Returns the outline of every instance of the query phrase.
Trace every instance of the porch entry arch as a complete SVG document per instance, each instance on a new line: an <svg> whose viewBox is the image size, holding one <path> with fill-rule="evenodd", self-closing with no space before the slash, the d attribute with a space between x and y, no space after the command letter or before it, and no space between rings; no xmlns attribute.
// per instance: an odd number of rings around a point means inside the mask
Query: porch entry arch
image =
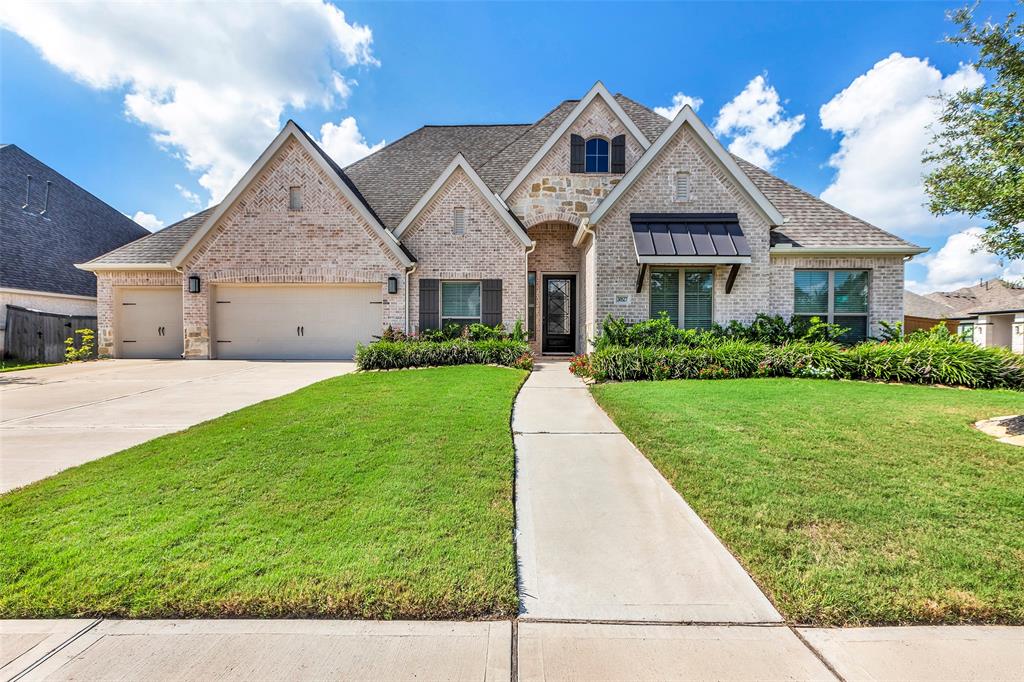
<svg viewBox="0 0 1024 682"><path fill-rule="evenodd" d="M580 220L577 215L575 220L567 219L536 222L528 227L528 235L537 245L528 257L528 311L530 338L534 351L546 354L575 354L583 347L581 338L583 301L582 296L584 277L582 251L571 244Z"/></svg>

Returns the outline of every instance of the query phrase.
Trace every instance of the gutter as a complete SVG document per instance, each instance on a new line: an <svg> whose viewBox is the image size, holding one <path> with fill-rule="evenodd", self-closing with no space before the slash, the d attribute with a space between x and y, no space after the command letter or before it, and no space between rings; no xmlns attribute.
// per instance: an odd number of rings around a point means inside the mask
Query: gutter
<svg viewBox="0 0 1024 682"><path fill-rule="evenodd" d="M901 248L883 247L795 247L787 245L770 247L769 251L770 255L788 256L821 255L897 255L912 257L930 251L925 247L905 247Z"/></svg>
<svg viewBox="0 0 1024 682"><path fill-rule="evenodd" d="M92 264L87 262L83 264L73 264L78 269L91 272L126 271L168 271L181 270L167 263L150 263L106 264Z"/></svg>
<svg viewBox="0 0 1024 682"><path fill-rule="evenodd" d="M574 238L572 243L573 247L578 247L587 235L594 237L594 231L591 226L589 218L583 218Z"/></svg>

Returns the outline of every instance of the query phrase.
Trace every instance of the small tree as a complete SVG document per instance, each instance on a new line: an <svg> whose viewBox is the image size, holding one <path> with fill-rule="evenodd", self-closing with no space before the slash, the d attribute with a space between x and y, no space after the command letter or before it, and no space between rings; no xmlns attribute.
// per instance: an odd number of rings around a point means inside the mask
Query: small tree
<svg viewBox="0 0 1024 682"><path fill-rule="evenodd" d="M1016 12L1011 12L1003 23L983 22L979 24L974 17L976 6L962 8L948 15L950 20L959 25L959 34L946 37L946 42L976 47L979 55L972 65L985 72L987 83L943 97L944 109L931 144L924 154L924 162L935 164L935 169L925 176L925 187L929 197L929 209L936 215L963 213L992 222L982 237L983 246L994 254L1010 259L1024 257L1024 23L1017 22Z"/></svg>
<svg viewBox="0 0 1024 682"><path fill-rule="evenodd" d="M76 330L75 334L81 336L80 345L76 349L74 337L69 337L65 339L65 361L72 362L91 359L95 353L95 333L93 329L86 328Z"/></svg>

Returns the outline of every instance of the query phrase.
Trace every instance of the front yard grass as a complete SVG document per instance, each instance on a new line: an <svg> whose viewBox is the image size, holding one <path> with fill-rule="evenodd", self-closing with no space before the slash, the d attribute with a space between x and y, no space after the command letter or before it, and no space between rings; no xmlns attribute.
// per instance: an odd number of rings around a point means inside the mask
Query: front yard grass
<svg viewBox="0 0 1024 682"><path fill-rule="evenodd" d="M92 616L153 617L293 617L426 618L505 617L517 613L512 497L513 447L509 420L514 397L526 375L523 371L483 365L340 376L84 465L0 497L0 618Z"/></svg>
<svg viewBox="0 0 1024 682"><path fill-rule="evenodd" d="M978 622L1024 624L1024 449L1000 443L971 427L977 419L1024 412L1024 394L1006 391L973 391L921 386L787 379L746 379L742 380L641 382L596 385L593 394L628 437L643 451L740 560L787 618L795 622L833 625Z"/></svg>
<svg viewBox="0 0 1024 682"><path fill-rule="evenodd" d="M27 361L16 359L0 359L0 373L40 368L45 367L54 366L63 363L39 363L31 361Z"/></svg>

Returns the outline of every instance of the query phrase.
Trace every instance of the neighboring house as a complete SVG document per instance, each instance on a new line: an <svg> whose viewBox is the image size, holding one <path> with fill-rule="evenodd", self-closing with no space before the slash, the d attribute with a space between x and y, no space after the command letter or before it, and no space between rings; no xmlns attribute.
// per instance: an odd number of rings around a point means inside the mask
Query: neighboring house
<svg viewBox="0 0 1024 682"><path fill-rule="evenodd" d="M920 330L928 331L937 325L943 324L953 333L958 332L957 310L945 302L934 300L905 289L904 294L904 332L908 334Z"/></svg>
<svg viewBox="0 0 1024 682"><path fill-rule="evenodd" d="M925 295L926 299L950 308L955 312L947 316L950 320L956 320L960 331L969 333L977 345L984 347L1007 347L1018 353L1024 353L1024 285L1015 285L1000 279L992 279L975 285L948 292L936 292Z"/></svg>
<svg viewBox="0 0 1024 682"><path fill-rule="evenodd" d="M904 261L924 250L833 207L726 151L689 106L671 121L598 83L580 100L566 100L533 124L425 126L342 170L293 121L288 124L220 205L80 266L96 273L99 284L99 333L101 353L117 356L212 358L345 358L388 325L414 333L452 323L527 324L535 350L546 353L582 352L608 314L634 322L664 313L680 327L753 319L757 313L819 315L851 329L851 339L879 333L879 322L903 319Z"/></svg>
<svg viewBox="0 0 1024 682"><path fill-rule="evenodd" d="M127 217L14 145L0 145L0 295L0 352L2 349L7 305L63 315L96 316L96 277L77 268L75 264L91 259L150 233Z"/></svg>

